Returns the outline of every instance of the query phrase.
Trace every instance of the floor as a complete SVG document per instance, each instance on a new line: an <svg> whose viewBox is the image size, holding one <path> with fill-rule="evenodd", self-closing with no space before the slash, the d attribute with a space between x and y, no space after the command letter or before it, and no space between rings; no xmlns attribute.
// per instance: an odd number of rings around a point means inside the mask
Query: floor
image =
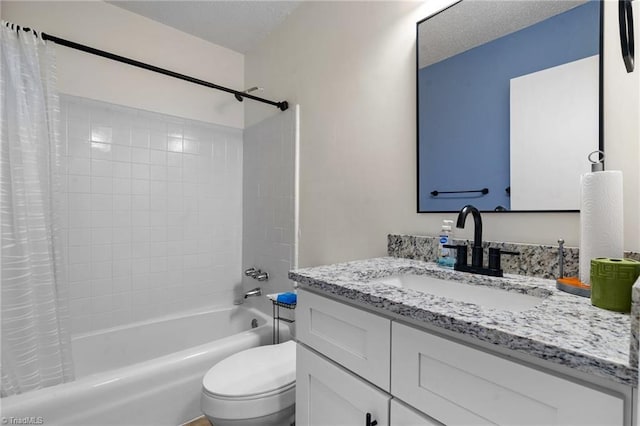
<svg viewBox="0 0 640 426"><path fill-rule="evenodd" d="M213 426L204 416L196 419L190 422L184 424L183 426Z"/></svg>
<svg viewBox="0 0 640 426"><path fill-rule="evenodd" d="M180 426L216 426L209 422L209 420L205 418L207 417L202 416L190 422L186 423ZM295 426L295 423L293 423L292 426Z"/></svg>

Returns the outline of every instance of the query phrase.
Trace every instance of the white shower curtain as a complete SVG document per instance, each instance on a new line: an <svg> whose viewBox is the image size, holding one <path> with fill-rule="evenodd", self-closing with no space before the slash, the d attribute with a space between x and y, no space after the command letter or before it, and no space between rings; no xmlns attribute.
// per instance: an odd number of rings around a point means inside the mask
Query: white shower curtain
<svg viewBox="0 0 640 426"><path fill-rule="evenodd" d="M1 175L0 190L1 244L1 393L3 397L73 380L66 279L59 248L60 229L57 218L60 200L59 164L61 152L61 143L59 131L59 101L56 89L55 48L31 32L17 31L3 21L0 30L0 132L1 142L0 161Z"/></svg>

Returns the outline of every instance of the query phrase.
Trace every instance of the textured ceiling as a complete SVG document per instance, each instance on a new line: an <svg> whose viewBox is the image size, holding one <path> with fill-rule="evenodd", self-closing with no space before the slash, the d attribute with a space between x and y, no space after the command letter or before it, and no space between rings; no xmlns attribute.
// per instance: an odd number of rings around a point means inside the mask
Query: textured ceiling
<svg viewBox="0 0 640 426"><path fill-rule="evenodd" d="M526 27L585 3L585 0L464 0L441 13L425 21L419 25L418 37L419 55L419 68L424 67Z"/></svg>
<svg viewBox="0 0 640 426"><path fill-rule="evenodd" d="M148 0L138 1L116 0L107 2L112 4L216 44L244 54L248 52L260 42L276 27L299 5L300 1L254 1L237 0L215 1L156 1Z"/></svg>

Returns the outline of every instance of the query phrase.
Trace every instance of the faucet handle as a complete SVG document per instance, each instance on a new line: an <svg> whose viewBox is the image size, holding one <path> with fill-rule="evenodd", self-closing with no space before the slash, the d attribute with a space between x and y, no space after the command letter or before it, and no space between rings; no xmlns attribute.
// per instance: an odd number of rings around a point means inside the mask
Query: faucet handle
<svg viewBox="0 0 640 426"><path fill-rule="evenodd" d="M244 271L244 275L248 277L255 278L260 272L260 270L256 270L254 267L250 267L252 268L249 268Z"/></svg>
<svg viewBox="0 0 640 426"><path fill-rule="evenodd" d="M454 249L456 250L456 266L467 266L467 253L468 249L467 245L452 245L447 244L442 247Z"/></svg>
<svg viewBox="0 0 640 426"><path fill-rule="evenodd" d="M501 255L518 255L521 253L519 252L503 250L499 248L489 248L489 263L488 268L492 270L501 270Z"/></svg>

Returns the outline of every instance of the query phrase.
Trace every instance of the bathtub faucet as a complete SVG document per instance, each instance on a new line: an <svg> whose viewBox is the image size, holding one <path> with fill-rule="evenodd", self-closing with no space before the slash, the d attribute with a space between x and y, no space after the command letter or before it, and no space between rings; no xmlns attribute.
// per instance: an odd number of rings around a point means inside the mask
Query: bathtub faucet
<svg viewBox="0 0 640 426"><path fill-rule="evenodd" d="M266 281L269 279L269 274L266 272L259 271L259 275L258 273L255 277L255 279L261 282Z"/></svg>
<svg viewBox="0 0 640 426"><path fill-rule="evenodd" d="M267 272L263 272L262 270L253 267L248 269L244 270L244 275L251 278L255 279L261 282L263 281L267 281L269 279L269 275Z"/></svg>
<svg viewBox="0 0 640 426"><path fill-rule="evenodd" d="M250 290L244 294L244 299L246 299L249 297L256 296L260 296L262 295L262 291L260 287L253 288L255 289Z"/></svg>
<svg viewBox="0 0 640 426"><path fill-rule="evenodd" d="M260 272L260 270L256 270L254 267L250 267L252 268L249 268L244 271L244 275L248 277L255 278Z"/></svg>

